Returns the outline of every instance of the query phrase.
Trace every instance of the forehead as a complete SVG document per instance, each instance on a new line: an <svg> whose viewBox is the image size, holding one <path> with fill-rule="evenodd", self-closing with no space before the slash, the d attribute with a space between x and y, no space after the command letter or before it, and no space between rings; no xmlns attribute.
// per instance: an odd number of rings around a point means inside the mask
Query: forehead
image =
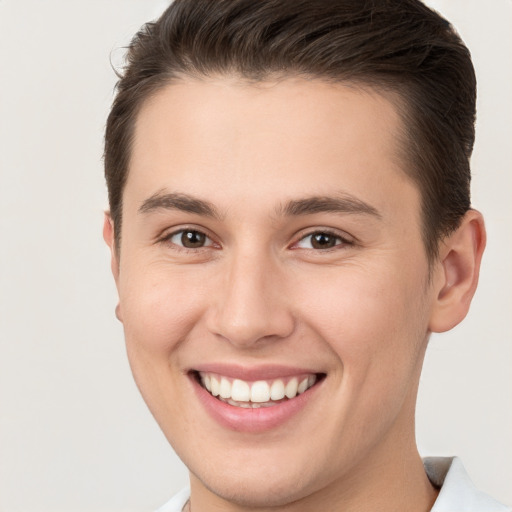
<svg viewBox="0 0 512 512"><path fill-rule="evenodd" d="M147 197L164 188L185 188L187 192L223 201L228 191L238 187L237 194L246 201L275 198L277 192L290 196L297 194L303 195L306 189L312 194L332 193L334 187L353 195L372 201L372 191L379 190L378 202L390 201L399 192L395 187L406 182L409 188L412 184L401 167L399 135L402 131L402 121L394 105L387 97L370 89L348 84L330 83L314 79L294 78L271 82L248 83L234 77L222 77L213 79L186 79L177 81L160 90L143 105L136 121L127 187L138 191L138 195Z"/></svg>

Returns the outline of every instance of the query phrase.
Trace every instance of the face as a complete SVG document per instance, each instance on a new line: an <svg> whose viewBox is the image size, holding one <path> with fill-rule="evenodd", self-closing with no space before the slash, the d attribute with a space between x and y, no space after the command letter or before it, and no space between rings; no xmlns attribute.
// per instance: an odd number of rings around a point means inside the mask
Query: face
<svg viewBox="0 0 512 512"><path fill-rule="evenodd" d="M162 90L143 106L136 123L134 147L124 197L120 255L114 266L130 364L141 393L169 441L191 471L193 488L236 502L252 505L279 505L350 484L351 488L394 454L408 452L414 444L413 417L416 389L428 333L432 299L428 281L428 265L421 237L420 195L401 167L397 139L401 122L392 104L383 96L367 90L298 79L250 85L228 78L177 82Z"/></svg>

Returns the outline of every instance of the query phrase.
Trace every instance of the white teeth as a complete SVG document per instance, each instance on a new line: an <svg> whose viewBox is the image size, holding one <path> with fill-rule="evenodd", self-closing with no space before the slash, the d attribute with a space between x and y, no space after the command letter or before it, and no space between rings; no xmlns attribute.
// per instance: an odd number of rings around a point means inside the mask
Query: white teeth
<svg viewBox="0 0 512 512"><path fill-rule="evenodd" d="M298 394L300 394L304 392L308 387L308 379L306 376L306 378L302 380L298 386L297 390Z"/></svg>
<svg viewBox="0 0 512 512"><path fill-rule="evenodd" d="M249 384L236 378L233 382L231 390L231 398L236 401L245 402L249 402L251 395L251 390Z"/></svg>
<svg viewBox="0 0 512 512"><path fill-rule="evenodd" d="M200 376L203 386L213 395L225 402L235 406L256 408L276 405L285 398L291 399L304 392L315 384L317 380L316 375L311 375L304 377L299 381L299 377L292 377L285 385L285 379L278 379L271 381L262 380L251 383L238 379L231 380L227 377L204 373L200 372Z"/></svg>
<svg viewBox="0 0 512 512"><path fill-rule="evenodd" d="M264 407L262 408L271 407L277 405L277 403L275 402L270 401L266 402L258 403L254 403L253 402L252 407L255 408Z"/></svg>
<svg viewBox="0 0 512 512"><path fill-rule="evenodd" d="M278 379L278 380L274 381L270 389L270 398L273 400L280 400L284 398L285 396L285 388L284 384L282 380Z"/></svg>
<svg viewBox="0 0 512 512"><path fill-rule="evenodd" d="M211 392L212 391L211 384L211 380L210 376L206 374L205 376L204 374L203 382L206 389Z"/></svg>
<svg viewBox="0 0 512 512"><path fill-rule="evenodd" d="M262 408L271 407L277 405L277 403L272 401L262 403L248 402L238 402L231 399L224 399L220 398L220 400L234 406L244 408L250 408L254 409L264 407Z"/></svg>
<svg viewBox="0 0 512 512"><path fill-rule="evenodd" d="M210 380L211 386L211 394L214 396L218 396L219 394L219 390L220 386L219 382L216 378L212 376Z"/></svg>
<svg viewBox="0 0 512 512"><path fill-rule="evenodd" d="M251 388L251 401L259 403L266 402L270 401L270 387L266 381L258 381L254 382Z"/></svg>
<svg viewBox="0 0 512 512"><path fill-rule="evenodd" d="M231 396L231 388L232 388L231 384L229 380L223 377L222 377L220 382L219 395L223 398L230 398Z"/></svg>
<svg viewBox="0 0 512 512"><path fill-rule="evenodd" d="M245 401L238 402L234 400L230 399L228 399L225 401L231 405L232 405L244 408L251 408L252 406L252 404L248 401L243 402Z"/></svg>
<svg viewBox="0 0 512 512"><path fill-rule="evenodd" d="M297 395L298 387L298 379L294 377L287 384L285 388L285 393L286 397L290 399L295 397Z"/></svg>

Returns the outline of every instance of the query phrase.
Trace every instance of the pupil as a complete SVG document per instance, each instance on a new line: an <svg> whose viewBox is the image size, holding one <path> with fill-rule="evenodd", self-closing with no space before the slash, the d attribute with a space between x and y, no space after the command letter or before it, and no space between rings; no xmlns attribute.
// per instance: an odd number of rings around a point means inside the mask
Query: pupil
<svg viewBox="0 0 512 512"><path fill-rule="evenodd" d="M312 247L322 249L334 247L336 242L335 237L325 233L318 233L313 235L312 240Z"/></svg>
<svg viewBox="0 0 512 512"><path fill-rule="evenodd" d="M205 242L205 235L199 232L195 231L184 231L181 237L181 240L184 247L191 248L195 248L202 247Z"/></svg>

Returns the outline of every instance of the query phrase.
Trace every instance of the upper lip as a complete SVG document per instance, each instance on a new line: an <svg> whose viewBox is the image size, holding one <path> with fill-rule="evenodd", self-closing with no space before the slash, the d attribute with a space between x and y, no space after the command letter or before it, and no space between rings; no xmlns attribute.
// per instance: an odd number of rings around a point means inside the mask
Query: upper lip
<svg viewBox="0 0 512 512"><path fill-rule="evenodd" d="M300 367L296 367L285 365L258 365L248 366L224 363L205 363L194 367L190 371L218 374L224 376L247 381L268 380L284 377L289 377L306 374L319 374L318 370L314 370L310 368Z"/></svg>

